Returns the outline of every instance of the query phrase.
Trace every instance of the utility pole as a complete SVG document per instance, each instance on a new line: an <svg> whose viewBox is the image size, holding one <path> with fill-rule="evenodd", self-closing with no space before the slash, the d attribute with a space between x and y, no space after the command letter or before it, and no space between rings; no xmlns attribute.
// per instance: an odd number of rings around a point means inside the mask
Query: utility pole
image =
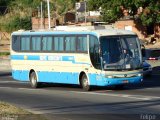
<svg viewBox="0 0 160 120"><path fill-rule="evenodd" d="M43 26L43 5L41 1L41 30Z"/></svg>
<svg viewBox="0 0 160 120"><path fill-rule="evenodd" d="M49 0L47 0L48 12L48 21L49 27L48 25L49 29L48 27L49 31L51 29L50 18L50 7Z"/></svg>
<svg viewBox="0 0 160 120"><path fill-rule="evenodd" d="M77 16L78 18L77 13L77 9L78 3L75 3L75 23L79 22L78 21Z"/></svg>
<svg viewBox="0 0 160 120"><path fill-rule="evenodd" d="M85 8L85 24L87 21L86 17L87 15L86 14L87 4L86 0L84 0Z"/></svg>

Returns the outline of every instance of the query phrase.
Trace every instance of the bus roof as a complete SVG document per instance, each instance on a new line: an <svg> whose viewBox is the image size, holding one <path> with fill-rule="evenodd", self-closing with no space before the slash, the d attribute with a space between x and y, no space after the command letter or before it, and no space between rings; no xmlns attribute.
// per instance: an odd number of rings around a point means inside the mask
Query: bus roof
<svg viewBox="0 0 160 120"><path fill-rule="evenodd" d="M41 30L35 31L33 30L29 31L21 30L13 32L12 35L41 35L39 34L43 35L47 35L60 34L92 34L98 36L104 36L119 35L137 35L134 32L125 30L112 28L108 28L101 26L95 26L97 27L91 26L86 26L88 27L80 26L75 26L77 27L69 26L59 26L57 27L53 29L55 30Z"/></svg>

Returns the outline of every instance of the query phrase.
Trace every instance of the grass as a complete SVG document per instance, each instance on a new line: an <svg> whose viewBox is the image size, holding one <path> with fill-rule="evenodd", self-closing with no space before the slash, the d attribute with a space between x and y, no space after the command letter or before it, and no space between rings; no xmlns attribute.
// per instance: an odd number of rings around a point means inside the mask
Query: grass
<svg viewBox="0 0 160 120"><path fill-rule="evenodd" d="M8 104L4 102L0 102L0 114L31 114L31 113L24 110L20 108L18 108L12 105Z"/></svg>
<svg viewBox="0 0 160 120"><path fill-rule="evenodd" d="M0 52L0 56L6 56L10 55L10 52Z"/></svg>
<svg viewBox="0 0 160 120"><path fill-rule="evenodd" d="M42 115L40 115L36 114L36 115L30 112L28 112L28 111L18 107L12 105L4 102L0 102L0 120L2 119L3 120L3 119L6 120L11 120L9 119L16 120L48 120Z"/></svg>

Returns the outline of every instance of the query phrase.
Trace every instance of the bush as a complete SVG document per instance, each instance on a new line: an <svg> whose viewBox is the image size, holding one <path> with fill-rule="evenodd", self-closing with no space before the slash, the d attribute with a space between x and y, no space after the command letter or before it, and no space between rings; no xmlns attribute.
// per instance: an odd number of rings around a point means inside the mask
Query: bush
<svg viewBox="0 0 160 120"><path fill-rule="evenodd" d="M15 31L20 29L31 30L32 29L32 25L30 17L20 18L19 16L15 16L12 20L10 20L6 23L4 24L4 28L6 32L10 32Z"/></svg>
<svg viewBox="0 0 160 120"><path fill-rule="evenodd" d="M7 56L11 54L8 52L0 52L0 56Z"/></svg>

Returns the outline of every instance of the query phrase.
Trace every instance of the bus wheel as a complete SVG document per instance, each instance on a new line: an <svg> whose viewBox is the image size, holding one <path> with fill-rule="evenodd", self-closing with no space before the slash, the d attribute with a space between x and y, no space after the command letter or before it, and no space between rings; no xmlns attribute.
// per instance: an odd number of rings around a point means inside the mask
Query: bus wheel
<svg viewBox="0 0 160 120"><path fill-rule="evenodd" d="M32 72L30 75L30 83L32 88L38 88L39 87L39 83L37 81L37 77L35 72Z"/></svg>
<svg viewBox="0 0 160 120"><path fill-rule="evenodd" d="M88 91L92 90L91 89L91 87L90 87L88 79L86 75L84 73L81 80L81 85L83 89L83 90Z"/></svg>

